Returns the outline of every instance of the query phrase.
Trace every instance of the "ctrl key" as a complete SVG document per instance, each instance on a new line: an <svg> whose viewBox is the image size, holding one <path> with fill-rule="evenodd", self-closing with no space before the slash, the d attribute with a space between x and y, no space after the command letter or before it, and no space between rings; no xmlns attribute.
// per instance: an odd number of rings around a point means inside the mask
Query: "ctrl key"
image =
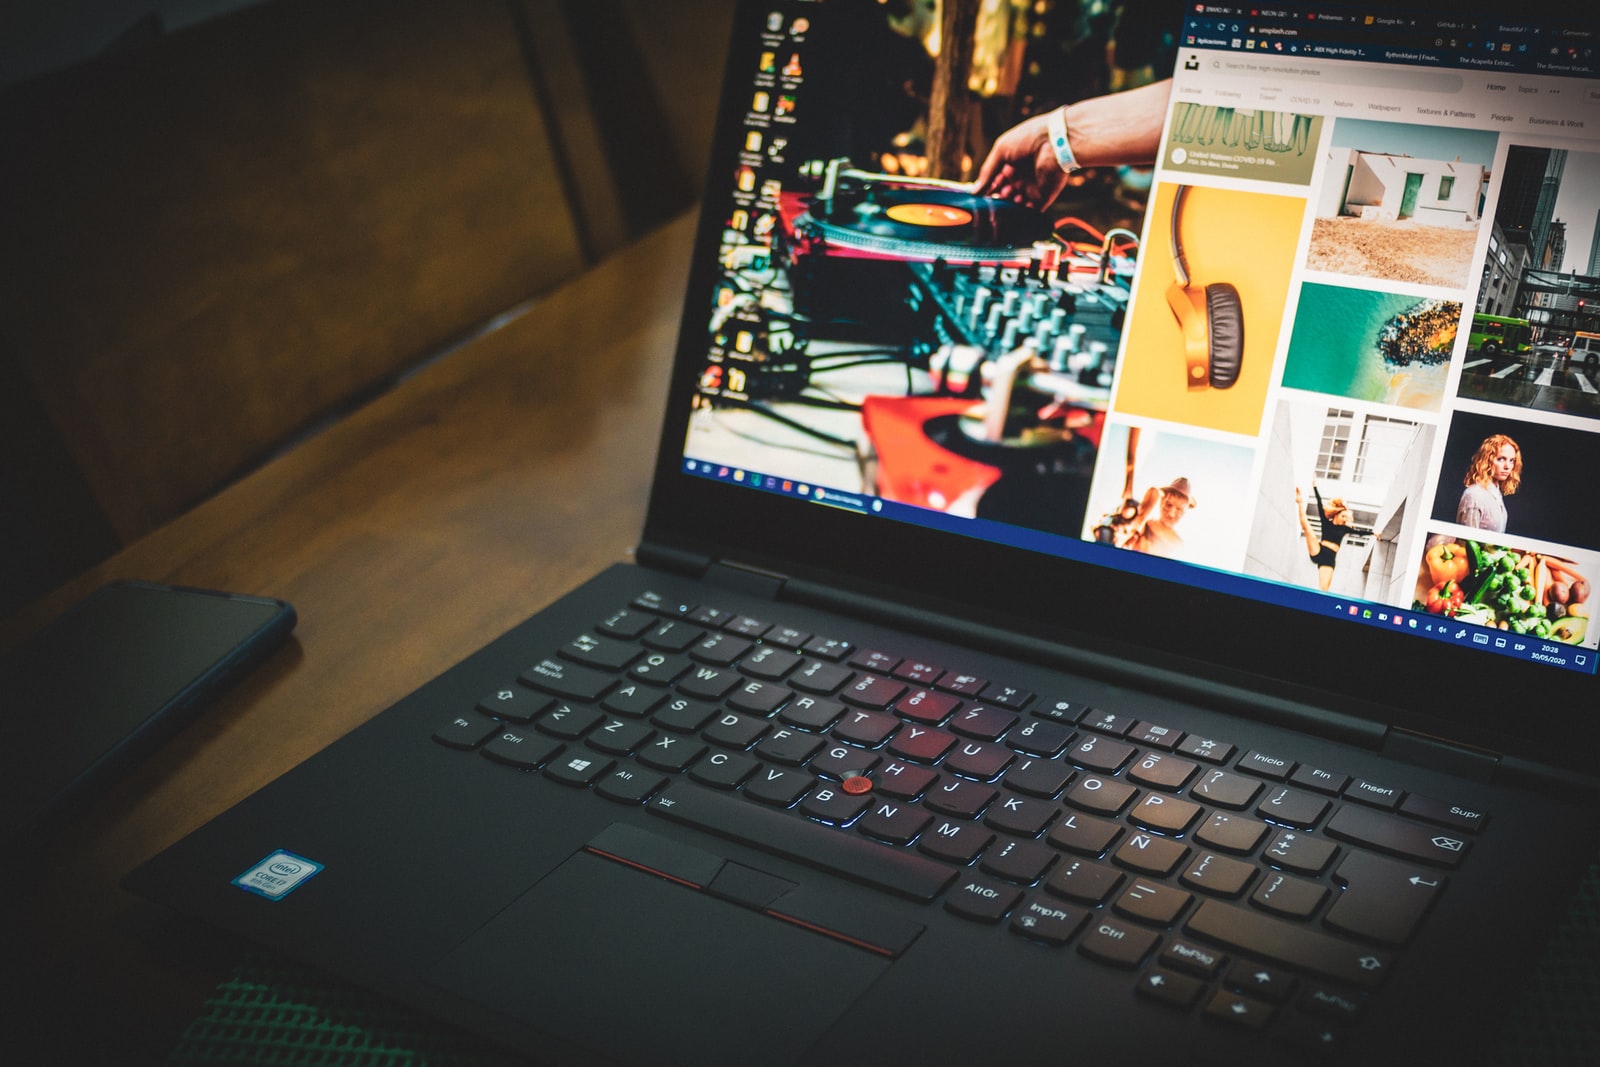
<svg viewBox="0 0 1600 1067"><path fill-rule="evenodd" d="M1095 925L1091 926L1080 941L1078 946L1080 953L1104 963L1131 969L1138 966L1160 940L1155 933L1126 924L1112 917L1104 917Z"/></svg>

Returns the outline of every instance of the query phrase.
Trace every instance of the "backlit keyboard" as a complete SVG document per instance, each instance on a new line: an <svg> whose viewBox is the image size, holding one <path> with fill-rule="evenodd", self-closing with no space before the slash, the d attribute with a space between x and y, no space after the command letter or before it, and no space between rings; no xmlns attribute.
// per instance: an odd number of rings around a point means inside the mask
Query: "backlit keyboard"
<svg viewBox="0 0 1600 1067"><path fill-rule="evenodd" d="M1127 969L1141 997L1245 1028L1265 1028L1310 1047L1336 1047L1466 857L1486 814L1340 771L1186 732L1182 723L1150 721L877 649L704 606L678 605L648 594L611 614L440 727L437 742L831 872L1036 942L1068 947L1109 967ZM866 927L792 916L871 950L895 956L915 937L913 924ZM651 855L647 837L619 831L601 851L695 885L693 871L672 871L672 857Z"/></svg>

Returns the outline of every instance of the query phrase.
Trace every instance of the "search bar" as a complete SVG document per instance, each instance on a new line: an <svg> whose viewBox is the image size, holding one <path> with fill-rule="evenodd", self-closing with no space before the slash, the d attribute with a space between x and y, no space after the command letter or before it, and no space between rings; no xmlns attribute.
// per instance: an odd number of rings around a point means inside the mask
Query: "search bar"
<svg viewBox="0 0 1600 1067"><path fill-rule="evenodd" d="M1454 93L1462 91L1464 84L1462 76L1453 73L1393 67L1354 66L1338 62L1314 65L1217 58L1210 63L1213 71L1224 76L1247 77L1254 80L1276 77L1302 82L1315 82L1327 85L1358 85L1371 88Z"/></svg>

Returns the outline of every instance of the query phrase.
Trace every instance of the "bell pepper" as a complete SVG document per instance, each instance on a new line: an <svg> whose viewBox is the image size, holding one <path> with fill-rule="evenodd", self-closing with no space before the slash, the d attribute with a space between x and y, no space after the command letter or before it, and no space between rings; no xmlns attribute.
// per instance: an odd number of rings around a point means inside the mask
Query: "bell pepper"
<svg viewBox="0 0 1600 1067"><path fill-rule="evenodd" d="M1458 583L1451 578L1434 585L1428 592L1424 607L1430 613L1454 616L1464 601L1464 592Z"/></svg>
<svg viewBox="0 0 1600 1067"><path fill-rule="evenodd" d="M1460 582L1470 575L1472 563L1467 551L1460 545L1454 542L1445 542L1436 545L1429 549L1426 555L1426 560L1431 582L1436 585L1448 581Z"/></svg>

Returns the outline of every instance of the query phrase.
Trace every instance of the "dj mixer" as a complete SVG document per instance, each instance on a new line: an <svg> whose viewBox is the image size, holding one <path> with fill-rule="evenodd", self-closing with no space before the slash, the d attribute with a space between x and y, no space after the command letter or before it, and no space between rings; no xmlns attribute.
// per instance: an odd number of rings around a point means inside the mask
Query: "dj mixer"
<svg viewBox="0 0 1600 1067"><path fill-rule="evenodd" d="M700 390L712 407L751 407L794 424L805 417L802 406L811 398L817 371L840 352L892 353L906 368L904 393L861 396L862 491L935 508L982 497L978 513L1050 528L1066 528L1079 519L1050 503L1054 499L1083 498L1111 394L1138 238L1124 229L1109 237L1076 219L1060 219L1030 207L981 196L953 183L862 172L839 160L804 167L809 180L778 193L768 265L772 281L758 298L743 292L713 319L714 354Z"/></svg>

